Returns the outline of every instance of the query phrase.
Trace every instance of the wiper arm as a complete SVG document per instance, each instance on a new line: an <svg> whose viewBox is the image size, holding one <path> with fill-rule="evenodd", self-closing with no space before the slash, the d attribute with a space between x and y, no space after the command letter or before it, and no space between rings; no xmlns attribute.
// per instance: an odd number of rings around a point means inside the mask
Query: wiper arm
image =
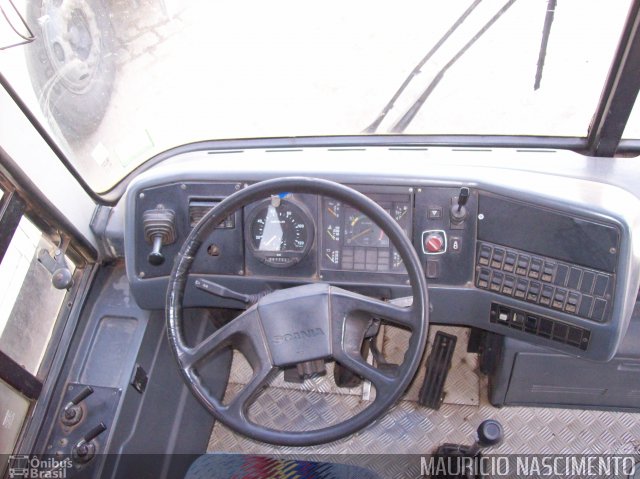
<svg viewBox="0 0 640 479"><path fill-rule="evenodd" d="M546 55L551 28L554 19L555 9L557 4L557 0L548 0L547 10L543 30L543 34L539 54L535 79L534 86L534 90L538 90L540 86Z"/></svg>
<svg viewBox="0 0 640 479"><path fill-rule="evenodd" d="M479 38L481 38L492 25L514 4L516 0L508 0L501 8L468 42L464 45L448 63L444 65L432 81L423 92L391 130L393 133L402 133L416 116L422 106L442 79L449 68L455 64Z"/></svg>
<svg viewBox="0 0 640 479"><path fill-rule="evenodd" d="M475 0L431 49L415 67L406 78L400 87L395 93L372 124L365 129L363 133L375 133L377 129L386 116L393 107L395 103L414 77L420 73L421 69L439 49L444 43L458 28L480 3L483 0Z"/></svg>

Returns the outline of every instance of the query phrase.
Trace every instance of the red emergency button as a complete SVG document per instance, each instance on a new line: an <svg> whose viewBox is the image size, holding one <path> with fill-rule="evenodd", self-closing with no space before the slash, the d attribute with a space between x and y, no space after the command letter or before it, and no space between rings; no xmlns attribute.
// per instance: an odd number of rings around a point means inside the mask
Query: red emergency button
<svg viewBox="0 0 640 479"><path fill-rule="evenodd" d="M432 253L439 252L443 249L444 243L441 237L435 234L433 234L428 236L425 242L425 247L427 251Z"/></svg>
<svg viewBox="0 0 640 479"><path fill-rule="evenodd" d="M433 254L442 253L446 250L445 233L442 231L424 231L423 234L423 252L426 254Z"/></svg>

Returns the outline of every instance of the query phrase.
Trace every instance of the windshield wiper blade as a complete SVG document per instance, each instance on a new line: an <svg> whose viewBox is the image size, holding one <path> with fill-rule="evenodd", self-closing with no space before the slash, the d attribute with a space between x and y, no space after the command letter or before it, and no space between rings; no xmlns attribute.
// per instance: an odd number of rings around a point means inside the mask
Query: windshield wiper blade
<svg viewBox="0 0 640 479"><path fill-rule="evenodd" d="M407 77L399 88L392 97L372 124L365 129L363 133L375 133L377 129L386 116L393 107L395 103L414 77L420 73L421 69L426 63L440 48L444 43L459 27L465 20L481 2L483 0L475 0L456 21L415 67Z"/></svg>
<svg viewBox="0 0 640 479"><path fill-rule="evenodd" d="M391 130L394 133L402 133L415 117L427 99L442 79L449 68L455 64L479 38L481 38L492 25L514 4L516 0L509 0L499 10L456 54L448 63L444 65L420 96L394 126Z"/></svg>
<svg viewBox="0 0 640 479"><path fill-rule="evenodd" d="M544 66L550 33L552 24L554 19L555 9L557 4L557 0L548 0L547 11L545 16L545 20L543 28L543 34L539 54L535 79L534 86L534 90L538 90L540 87Z"/></svg>

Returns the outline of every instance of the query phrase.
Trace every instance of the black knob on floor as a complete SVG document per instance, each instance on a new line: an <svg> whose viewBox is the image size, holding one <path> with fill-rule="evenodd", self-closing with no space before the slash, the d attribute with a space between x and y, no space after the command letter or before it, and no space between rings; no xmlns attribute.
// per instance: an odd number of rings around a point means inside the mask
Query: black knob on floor
<svg viewBox="0 0 640 479"><path fill-rule="evenodd" d="M499 445L502 441L504 436L502 425L496 420L489 419L482 422L477 429L477 435L478 437L477 442L480 447L483 448Z"/></svg>

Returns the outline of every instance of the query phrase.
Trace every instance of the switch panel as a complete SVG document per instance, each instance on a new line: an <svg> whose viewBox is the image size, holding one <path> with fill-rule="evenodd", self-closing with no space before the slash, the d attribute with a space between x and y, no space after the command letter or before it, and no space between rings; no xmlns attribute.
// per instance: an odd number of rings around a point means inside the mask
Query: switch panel
<svg viewBox="0 0 640 479"><path fill-rule="evenodd" d="M582 350L587 350L589 345L591 334L589 330L560 321L517 309L515 309L502 305L496 303L492 303L490 313L490 322L521 331L581 349Z"/></svg>
<svg viewBox="0 0 640 479"><path fill-rule="evenodd" d="M89 387L85 384L71 383L66 387L56 419L47 440L46 452L60 458L72 458L77 468L81 468L84 473L75 475L74 477L93 477L95 460L90 460L94 455L104 453L116 415L116 411L122 392L119 388L95 386ZM65 420L66 416L64 410L75 401L81 407L82 413L78 421L70 422ZM89 446L91 454L79 458L78 452L82 453L77 446L84 444L83 439L88 439L85 444Z"/></svg>
<svg viewBox="0 0 640 479"><path fill-rule="evenodd" d="M530 254L526 252L484 242L478 242L477 248L476 273L475 283L476 287L514 298L587 319L602 322L609 318L611 311L611 301L615 279L614 275L566 263L550 258Z"/></svg>
<svg viewBox="0 0 640 479"><path fill-rule="evenodd" d="M425 268L425 274L432 284L468 285L473 279L476 238L478 190L460 185L460 187L435 187L415 188L414 229L414 244ZM437 260L437 274L433 265L433 260ZM457 203L462 191L462 202ZM452 220L452 207L454 211L455 221Z"/></svg>

